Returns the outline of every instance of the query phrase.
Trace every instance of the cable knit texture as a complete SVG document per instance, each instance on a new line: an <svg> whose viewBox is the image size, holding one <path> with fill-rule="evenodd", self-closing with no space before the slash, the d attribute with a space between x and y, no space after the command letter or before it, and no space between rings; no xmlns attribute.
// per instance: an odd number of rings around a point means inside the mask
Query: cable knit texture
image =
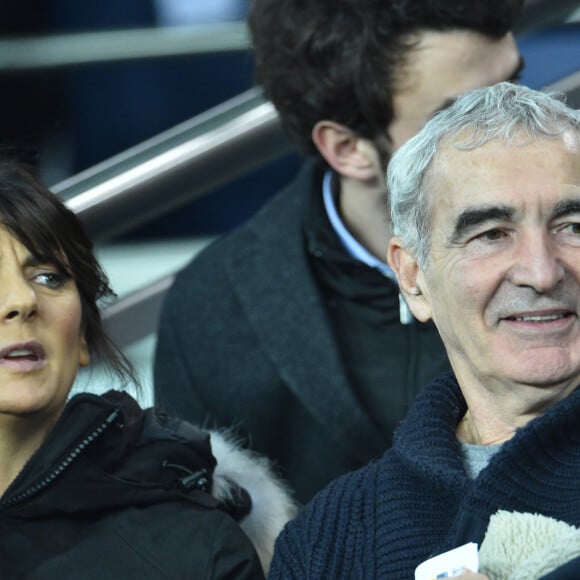
<svg viewBox="0 0 580 580"><path fill-rule="evenodd" d="M408 579L413 577L415 567L425 559L468 541L481 542L491 516L500 509L516 512L537 513L578 526L580 519L580 389L520 430L493 458L476 480L469 480L465 473L455 429L466 410L465 402L454 377L450 374L438 378L425 388L395 435L394 446L380 460L334 481L313 500L299 516L285 528L278 540L269 578L343 578L351 580L377 578Z"/></svg>

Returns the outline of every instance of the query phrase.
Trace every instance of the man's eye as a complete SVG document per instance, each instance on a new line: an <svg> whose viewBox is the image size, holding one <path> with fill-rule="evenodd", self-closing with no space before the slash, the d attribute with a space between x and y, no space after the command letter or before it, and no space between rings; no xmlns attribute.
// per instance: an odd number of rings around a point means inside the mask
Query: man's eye
<svg viewBox="0 0 580 580"><path fill-rule="evenodd" d="M498 241L504 237L504 232L499 229L492 229L484 232L478 235L477 238L486 241Z"/></svg>
<svg viewBox="0 0 580 580"><path fill-rule="evenodd" d="M569 222L560 225L556 229L556 237L565 243L575 246L580 246L580 222Z"/></svg>
<svg viewBox="0 0 580 580"><path fill-rule="evenodd" d="M566 223L563 223L557 226L555 230L569 234L576 235L580 235L580 222L570 222Z"/></svg>

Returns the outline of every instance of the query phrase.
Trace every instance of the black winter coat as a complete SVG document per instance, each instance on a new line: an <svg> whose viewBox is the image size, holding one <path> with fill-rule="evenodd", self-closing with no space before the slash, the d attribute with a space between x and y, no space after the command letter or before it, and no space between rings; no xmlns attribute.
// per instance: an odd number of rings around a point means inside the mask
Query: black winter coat
<svg viewBox="0 0 580 580"><path fill-rule="evenodd" d="M215 462L211 453L208 436L190 425L172 420L152 410L143 412L129 395L112 391L103 396L81 394L71 399L53 430L0 500L0 578L36 580L64 579L101 580L107 578L128 580L164 579L263 578L259 562L252 546L235 521L218 508L216 501L207 492Z"/></svg>

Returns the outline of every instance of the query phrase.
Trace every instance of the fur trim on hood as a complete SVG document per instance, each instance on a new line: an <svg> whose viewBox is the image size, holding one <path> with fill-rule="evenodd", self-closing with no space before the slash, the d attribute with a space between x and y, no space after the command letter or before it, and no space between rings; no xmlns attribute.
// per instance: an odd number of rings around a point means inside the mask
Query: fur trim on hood
<svg viewBox="0 0 580 580"><path fill-rule="evenodd" d="M298 503L293 498L292 491L275 473L271 462L265 457L243 447L231 431L216 431L210 430L212 451L217 463L213 476L212 494L219 502L228 506L228 511L234 511L232 515L238 519L241 527L250 539L256 549L266 576L269 569L273 554L275 541L285 524L296 516L299 508Z"/></svg>

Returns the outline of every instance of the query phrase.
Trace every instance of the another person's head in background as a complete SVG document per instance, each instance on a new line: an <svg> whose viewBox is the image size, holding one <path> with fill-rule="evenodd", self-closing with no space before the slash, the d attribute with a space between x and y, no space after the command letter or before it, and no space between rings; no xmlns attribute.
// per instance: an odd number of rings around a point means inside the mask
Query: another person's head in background
<svg viewBox="0 0 580 580"><path fill-rule="evenodd" d="M105 362L125 382L133 382L134 374L129 362L108 338L103 329L99 308L100 301L113 295L106 276L93 253L93 245L78 218L23 165L7 159L0 161L0 299L2 329L0 340L0 371L2 375L0 391L0 412L26 416L39 412L46 415L47 427L56 420L65 403L79 368L95 361ZM23 382L20 386L10 386L13 380Z"/></svg>
<svg viewBox="0 0 580 580"><path fill-rule="evenodd" d="M391 215L395 236L389 244L389 262L397 274L402 292L416 318L435 322L468 405L469 422L460 424L458 435L468 443L487 444L508 439L517 428L577 388L580 377L580 114L553 97L508 82L462 95L453 106L434 117L417 136L400 149L389 164L387 180L391 196Z"/></svg>
<svg viewBox="0 0 580 580"><path fill-rule="evenodd" d="M311 154L319 154L342 176L361 180L375 178L384 170L391 153L417 132L434 112L444 107L459 93L469 89L517 78L521 65L521 60L510 30L521 9L522 0L392 0L253 0L250 5L249 22L255 54L258 81L279 112L283 125L302 150Z"/></svg>

